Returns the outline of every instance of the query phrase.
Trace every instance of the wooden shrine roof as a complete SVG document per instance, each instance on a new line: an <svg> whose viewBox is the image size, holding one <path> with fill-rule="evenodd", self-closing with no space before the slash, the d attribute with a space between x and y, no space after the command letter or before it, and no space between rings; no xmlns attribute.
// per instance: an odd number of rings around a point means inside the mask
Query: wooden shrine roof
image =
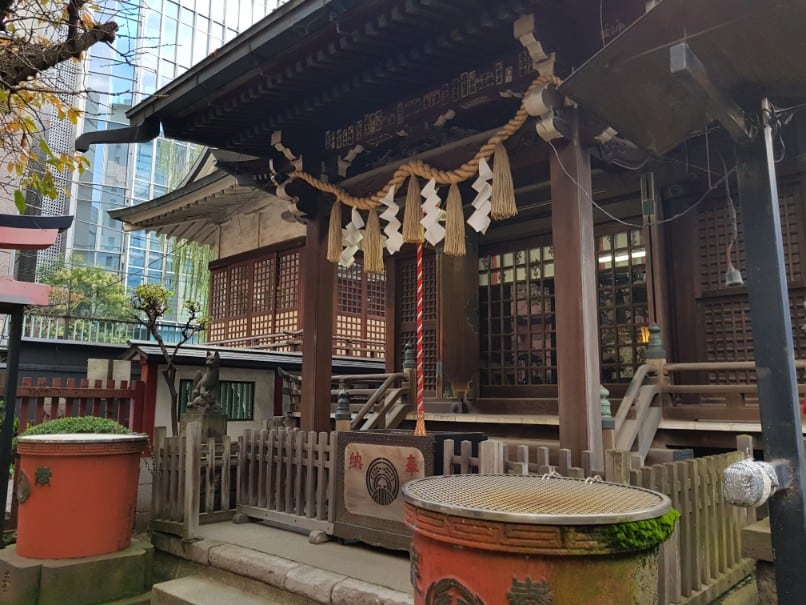
<svg viewBox="0 0 806 605"><path fill-rule="evenodd" d="M513 34L513 24L523 14L534 14L539 38L547 51L556 51L566 73L592 55L602 44L599 5L588 0L394 0L291 0L130 111L131 136L153 136L160 129L169 137L265 158L273 156L271 134L281 130L283 143L305 159L305 165L318 168L319 162L359 144L378 151L373 164L361 166L368 170L415 152L449 142L429 126L450 108L457 114L445 130L456 129L453 140L502 125L519 106L512 93L522 92L536 75L526 52ZM617 10L630 13L632 20L643 12L644 0L625 0Z"/></svg>
<svg viewBox="0 0 806 605"><path fill-rule="evenodd" d="M215 236L219 225L235 214L248 212L276 203L287 205L258 187L250 175L234 176L218 168L213 172L187 184L179 189L147 202L109 212L110 217L125 223L124 230L129 231L142 229L170 236L215 246Z"/></svg>
<svg viewBox="0 0 806 605"><path fill-rule="evenodd" d="M231 348L208 345L197 345L185 344L179 351L176 359L178 363L202 363L209 351L219 351L222 366L262 368L281 366L286 369L299 370L302 364L302 352L279 352L242 348ZM385 365L383 360L340 356L333 356L332 366L335 373L369 373L384 372ZM163 359L162 353L158 345L152 341L129 341L129 348L122 358L133 359L140 355L146 358Z"/></svg>

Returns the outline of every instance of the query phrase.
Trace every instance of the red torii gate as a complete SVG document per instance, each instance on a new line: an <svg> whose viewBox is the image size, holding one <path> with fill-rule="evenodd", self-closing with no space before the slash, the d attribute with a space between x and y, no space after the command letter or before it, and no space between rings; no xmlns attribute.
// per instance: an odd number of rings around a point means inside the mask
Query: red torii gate
<svg viewBox="0 0 806 605"><path fill-rule="evenodd" d="M7 372L7 381L5 395L5 407L0 434L0 502L4 508L8 494L9 469L14 422L19 361L19 349L22 337L24 307L32 305L48 306L50 287L42 284L18 281L9 276L2 276L0 280L0 313L11 315L8 343ZM53 245L59 233L69 228L73 220L73 216L58 216L54 217L7 215L0 214L0 249L31 250L45 249ZM0 518L0 536L2 536L5 513ZM0 549L4 544L0 539Z"/></svg>

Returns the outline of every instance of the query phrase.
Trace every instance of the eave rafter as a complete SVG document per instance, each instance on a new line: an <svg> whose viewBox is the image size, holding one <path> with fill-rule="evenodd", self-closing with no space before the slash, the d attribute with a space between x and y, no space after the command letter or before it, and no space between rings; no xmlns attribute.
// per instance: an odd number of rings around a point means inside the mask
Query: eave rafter
<svg viewBox="0 0 806 605"><path fill-rule="evenodd" d="M395 82L395 86L408 86L445 76L436 65L440 57L454 56L460 47L463 56L476 55L484 58L486 50L484 42L488 33L514 21L532 0L517 1L495 5L483 12L470 14L460 6L441 4L441 18L434 19L434 5L428 0L407 0L367 19L362 24L353 26L323 47L311 50L305 56L270 73L260 73L260 80L222 103L211 106L194 119L184 123L182 129L187 133L202 133L213 124L222 125L231 121L234 113L242 120L248 115L249 127L232 129L233 135L225 144L232 148L259 150L267 148L267 139L273 131L305 124L305 115L360 95L363 102L373 103L372 89L382 83ZM421 22L427 16L433 23L425 38L409 40L404 32L406 24ZM382 58L358 75L350 75L350 68L355 62L378 55ZM325 87L321 87L321 76L335 73L337 78ZM275 114L265 110L273 105L279 109ZM262 100L258 115L255 100ZM518 43L513 39L513 49Z"/></svg>

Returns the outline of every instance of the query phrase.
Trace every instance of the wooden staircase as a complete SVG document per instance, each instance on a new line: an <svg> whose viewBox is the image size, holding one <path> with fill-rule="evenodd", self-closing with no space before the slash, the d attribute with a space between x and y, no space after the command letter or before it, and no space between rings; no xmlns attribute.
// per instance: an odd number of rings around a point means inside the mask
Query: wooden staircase
<svg viewBox="0 0 806 605"><path fill-rule="evenodd" d="M333 416L338 411L339 399L342 393L346 394L351 415L351 430L396 429L405 419L407 414L413 409L413 398L411 394L413 379L411 372L405 371L400 373L357 375L336 375L331 378L334 387L331 391L331 406ZM290 373L280 368L278 372L287 384L283 391L290 396L292 411L297 411L301 393L301 376Z"/></svg>
<svg viewBox="0 0 806 605"><path fill-rule="evenodd" d="M649 452L662 419L662 386L658 378L658 371L656 366L647 364L641 366L636 372L622 400L614 419L615 429L615 449L634 452L644 460Z"/></svg>

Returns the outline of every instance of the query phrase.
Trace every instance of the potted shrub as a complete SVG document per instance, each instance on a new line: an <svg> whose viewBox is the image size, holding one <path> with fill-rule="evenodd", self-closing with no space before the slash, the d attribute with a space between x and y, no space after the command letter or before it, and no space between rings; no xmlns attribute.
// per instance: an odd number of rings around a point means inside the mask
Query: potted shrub
<svg viewBox="0 0 806 605"><path fill-rule="evenodd" d="M140 457L147 444L147 435L134 434L127 428L109 419L94 417L71 417L58 419L30 427L16 439L16 448L19 459L17 471L18 526L17 531L17 554L24 557L58 559L92 556L113 552L129 547L134 520L139 473Z"/></svg>

